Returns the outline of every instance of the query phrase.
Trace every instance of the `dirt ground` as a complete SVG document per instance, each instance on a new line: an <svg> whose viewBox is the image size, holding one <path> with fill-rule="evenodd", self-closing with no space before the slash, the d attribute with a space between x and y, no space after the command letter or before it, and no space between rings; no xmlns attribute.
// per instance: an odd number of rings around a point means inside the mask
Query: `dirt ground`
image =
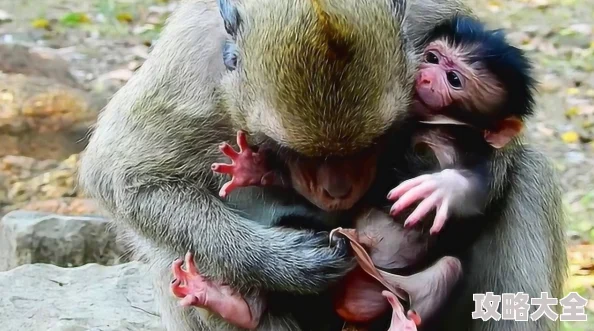
<svg viewBox="0 0 594 331"><path fill-rule="evenodd" d="M589 246L594 239L594 125L594 0L490 0L470 0L478 14L492 26L506 29L512 42L527 51L537 67L539 83L538 112L526 131L532 142L548 154L558 169L564 191L571 251L571 276L567 288L590 298L589 311L594 311L594 246ZM91 90L103 90L113 93L124 83L147 56L148 47L157 36L168 14L175 8L176 2L162 0L0 0L0 43L18 42L28 45L55 50L72 64L72 70L78 80ZM590 315L590 322L567 324L567 330L594 330L594 315Z"/></svg>

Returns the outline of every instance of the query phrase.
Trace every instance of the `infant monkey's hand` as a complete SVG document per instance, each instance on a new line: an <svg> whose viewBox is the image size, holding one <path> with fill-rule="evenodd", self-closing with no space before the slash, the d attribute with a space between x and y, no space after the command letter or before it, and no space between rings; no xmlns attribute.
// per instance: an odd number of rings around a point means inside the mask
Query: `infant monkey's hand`
<svg viewBox="0 0 594 331"><path fill-rule="evenodd" d="M221 152L230 158L232 162L231 164L215 163L210 167L214 172L231 175L232 179L223 185L219 194L224 199L230 192L239 187L273 185L275 178L275 173L268 168L266 161L266 157L262 153L254 152L247 142L246 133L242 131L238 131L237 136L237 143L239 147L239 152L235 151L229 144L225 142L221 144L220 148Z"/></svg>
<svg viewBox="0 0 594 331"><path fill-rule="evenodd" d="M464 203L464 197L468 195L472 187L472 181L458 170L452 169L446 169L439 172L431 174L419 176L403 182L388 193L387 199L392 200L397 200L391 208L390 213L393 217L417 201L422 200L414 211L406 220L404 224L405 227L410 227L416 224L425 216L434 209L436 209L436 214L433 225L430 230L430 234L436 234L442 229L451 212L453 207Z"/></svg>

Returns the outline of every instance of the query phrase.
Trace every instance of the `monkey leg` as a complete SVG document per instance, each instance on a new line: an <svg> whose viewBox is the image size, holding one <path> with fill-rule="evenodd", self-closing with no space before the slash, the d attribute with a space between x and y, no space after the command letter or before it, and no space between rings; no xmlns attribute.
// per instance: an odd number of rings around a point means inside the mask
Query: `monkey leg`
<svg viewBox="0 0 594 331"><path fill-rule="evenodd" d="M226 197L230 192L239 187L262 185L263 186L273 184L275 175L273 171L269 170L266 163L266 159L263 154L253 151L247 141L246 134L242 131L238 131L237 136L237 143L239 147L239 152L236 152L228 143L224 142L220 147L221 152L230 158L232 162L231 164L215 163L210 167L214 172L232 175L232 180L224 184L219 193L222 198Z"/></svg>
<svg viewBox="0 0 594 331"><path fill-rule="evenodd" d="M421 318L426 319L434 315L441 307L448 298L454 287L462 275L462 269L461 262L456 258L447 256L442 258L430 267L418 273L408 276L400 276L385 272L380 270L379 272L385 280L396 288L402 289L408 293L411 299L411 306L418 314Z"/></svg>
<svg viewBox="0 0 594 331"><path fill-rule="evenodd" d="M181 306L198 306L209 310L219 315L228 322L243 328L250 329L254 329L258 326L262 311L262 306L258 305L258 311L252 313L252 311L242 296L228 286L216 284L202 277L198 272L194 263L192 254L188 252L185 259L186 267L187 271L181 268L183 261L178 259L174 262L172 267L175 278L171 285L172 293L181 299Z"/></svg>
<svg viewBox="0 0 594 331"><path fill-rule="evenodd" d="M439 232L454 209L459 206L465 204L466 197L475 193L475 185L470 178L461 173L459 170L450 169L446 169L439 172L431 174L423 175L405 181L389 192L387 198L390 200L396 200L389 213L394 216L401 212L417 201L422 200L415 210L409 215L404 224L405 227L412 227L418 223L431 211L436 210L436 214L433 225L430 230L431 235ZM469 209L476 209L477 206L468 206Z"/></svg>
<svg viewBox="0 0 594 331"><path fill-rule="evenodd" d="M388 331L416 331L418 326L421 321L419 316L413 311L409 311L405 317L404 313L404 309L398 298L391 292L387 291L383 291L382 296L386 298L391 306L393 310L390 328L389 327Z"/></svg>

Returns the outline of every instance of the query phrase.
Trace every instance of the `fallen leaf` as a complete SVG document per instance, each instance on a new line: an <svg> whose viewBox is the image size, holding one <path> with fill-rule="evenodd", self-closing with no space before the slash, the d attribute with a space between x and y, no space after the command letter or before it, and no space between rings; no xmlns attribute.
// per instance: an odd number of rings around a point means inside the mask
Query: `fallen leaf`
<svg viewBox="0 0 594 331"><path fill-rule="evenodd" d="M573 88L568 88L566 91L567 94L570 95L577 95L581 92L580 91L578 88L572 87Z"/></svg>
<svg viewBox="0 0 594 331"><path fill-rule="evenodd" d="M579 114L579 108L575 106L574 106L565 111L565 116L569 118L571 118Z"/></svg>
<svg viewBox="0 0 594 331"><path fill-rule="evenodd" d="M563 133L561 137L564 142L569 144L573 143L577 143L579 140L579 135L577 132L573 131L571 131Z"/></svg>
<svg viewBox="0 0 594 331"><path fill-rule="evenodd" d="M117 20L124 23L129 23L133 22L133 18L132 14L126 12L122 12L117 14L116 17Z"/></svg>
<svg viewBox="0 0 594 331"><path fill-rule="evenodd" d="M37 19L36 19L31 22L32 27L36 29L47 29L50 27L50 23L47 19L41 18Z"/></svg>

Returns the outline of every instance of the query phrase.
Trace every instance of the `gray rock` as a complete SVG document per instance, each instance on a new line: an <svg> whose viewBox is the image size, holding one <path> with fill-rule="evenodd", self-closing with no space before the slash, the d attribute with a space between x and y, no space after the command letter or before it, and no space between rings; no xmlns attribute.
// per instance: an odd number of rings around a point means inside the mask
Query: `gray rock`
<svg viewBox="0 0 594 331"><path fill-rule="evenodd" d="M45 264L25 265L6 272L0 272L0 312L1 330L10 331L83 331L87 330L98 331L122 331L127 330L164 331L160 324L160 318L155 309L152 292L152 284L143 266L138 261L116 266L104 266L92 264L74 268L64 268Z"/></svg>
<svg viewBox="0 0 594 331"><path fill-rule="evenodd" d="M46 263L64 267L80 266L89 263L96 263L104 265L113 265L128 261L122 257L124 250L116 241L115 236L106 219L99 217L65 216L39 212L24 211L18 210L9 213L3 217L0 223L0 271L9 270L23 264L40 263Z"/></svg>

